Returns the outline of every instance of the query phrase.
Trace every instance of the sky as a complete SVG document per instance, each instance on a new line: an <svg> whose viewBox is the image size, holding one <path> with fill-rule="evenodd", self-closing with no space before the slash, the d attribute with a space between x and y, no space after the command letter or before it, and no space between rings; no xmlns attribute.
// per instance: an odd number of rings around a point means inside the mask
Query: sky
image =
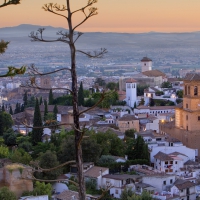
<svg viewBox="0 0 200 200"><path fill-rule="evenodd" d="M200 0L98 0L98 3L93 5L98 8L98 15L91 18L78 29L79 31L90 32L118 32L137 33L154 31L159 32L185 32L200 31ZM42 8L43 4L51 2L61 4L65 4L67 0L22 0L22 4L15 6L9 6L0 9L0 27L5 27L16 26L20 24L31 24L47 26L48 25L56 27L62 27L67 28L67 24L66 19L48 12L45 12ZM73 10L84 6L87 0L71 0L71 6ZM73 15L73 23L76 24L83 19L84 15L81 13ZM1 4L5 0L0 0Z"/></svg>

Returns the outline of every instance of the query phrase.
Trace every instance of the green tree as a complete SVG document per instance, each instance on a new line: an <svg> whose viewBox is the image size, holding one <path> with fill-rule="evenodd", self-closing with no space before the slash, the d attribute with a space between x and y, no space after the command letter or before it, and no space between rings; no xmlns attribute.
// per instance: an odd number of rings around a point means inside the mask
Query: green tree
<svg viewBox="0 0 200 200"><path fill-rule="evenodd" d="M47 150L44 154L43 152L39 158L39 164L41 168L46 169L52 168L58 166L59 164L58 160L57 159L57 155L53 152L49 150ZM39 173L37 173L37 177L41 179L52 180L56 179L62 172L61 168L60 168L58 169L57 169L50 171Z"/></svg>
<svg viewBox="0 0 200 200"><path fill-rule="evenodd" d="M105 80L103 80L103 79L98 77L97 79L96 77L95 84L99 84L97 85L104 87L106 86Z"/></svg>
<svg viewBox="0 0 200 200"><path fill-rule="evenodd" d="M12 162L21 163L26 165L30 165L29 164L32 159L32 158L29 153L26 152L22 149L16 149L10 156L10 158Z"/></svg>
<svg viewBox="0 0 200 200"><path fill-rule="evenodd" d="M178 97L179 98L183 98L183 90L180 90L176 92L176 94Z"/></svg>
<svg viewBox="0 0 200 200"><path fill-rule="evenodd" d="M20 112L24 112L25 106L24 108L24 104L22 104L20 110Z"/></svg>
<svg viewBox="0 0 200 200"><path fill-rule="evenodd" d="M144 139L140 136L138 136L137 139L127 138L126 141L126 155L128 155L128 159L131 160L140 159L147 160L148 163L149 161L149 155L148 146L144 141Z"/></svg>
<svg viewBox="0 0 200 200"><path fill-rule="evenodd" d="M153 196L152 198L151 195L147 192L146 191L144 192L140 195L134 194L131 196L126 199L128 200L153 200Z"/></svg>
<svg viewBox="0 0 200 200"><path fill-rule="evenodd" d="M167 81L168 82L164 82L161 84L161 88L172 88L172 84L171 83Z"/></svg>
<svg viewBox="0 0 200 200"><path fill-rule="evenodd" d="M5 107L3 103L1 110L4 112L5 111Z"/></svg>
<svg viewBox="0 0 200 200"><path fill-rule="evenodd" d="M137 87L137 96L144 96L144 90L150 86L146 85L142 85L138 84Z"/></svg>
<svg viewBox="0 0 200 200"><path fill-rule="evenodd" d="M9 151L8 147L2 146L1 144L0 149L0 158L7 158L9 154Z"/></svg>
<svg viewBox="0 0 200 200"><path fill-rule="evenodd" d="M122 192L120 196L120 200L128 200L128 198L132 196L133 194L134 196L134 192L130 189L125 188L123 192Z"/></svg>
<svg viewBox="0 0 200 200"><path fill-rule="evenodd" d="M55 105L53 109L54 118L57 122L57 118L58 110L57 105Z"/></svg>
<svg viewBox="0 0 200 200"><path fill-rule="evenodd" d="M95 139L90 137L88 138L83 140L82 145L83 157L83 161L86 162L94 162L96 163L99 159L101 151L101 146L97 143ZM62 163L67 161L74 160L75 158L74 138L74 136L73 135L69 135L62 141L61 146L59 154L58 152L60 162L62 162ZM70 152L69 150L70 148Z"/></svg>
<svg viewBox="0 0 200 200"><path fill-rule="evenodd" d="M42 120L39 104L37 97L36 99L35 109L34 113L33 124L32 139L33 144L36 145L37 143L42 141L43 130L42 125Z"/></svg>
<svg viewBox="0 0 200 200"><path fill-rule="evenodd" d="M12 115L13 115L13 113L12 106L10 106L9 110L9 114Z"/></svg>
<svg viewBox="0 0 200 200"><path fill-rule="evenodd" d="M35 97L33 96L32 95L30 99L28 99L27 106L28 107L35 107Z"/></svg>
<svg viewBox="0 0 200 200"><path fill-rule="evenodd" d="M35 196L42 195L48 195L49 197L49 199L51 199L52 193L52 185L50 183L46 184L44 182L40 182L36 181L35 186L33 191L33 195Z"/></svg>
<svg viewBox="0 0 200 200"><path fill-rule="evenodd" d="M135 136L135 134L136 130L134 129L130 129L125 131L125 136L127 137L134 138Z"/></svg>
<svg viewBox="0 0 200 200"><path fill-rule="evenodd" d="M116 162L113 156L109 155L102 155L98 162L98 163L100 166L106 164L108 165Z"/></svg>
<svg viewBox="0 0 200 200"><path fill-rule="evenodd" d="M17 103L16 106L14 113L16 114L20 112L20 103Z"/></svg>
<svg viewBox="0 0 200 200"><path fill-rule="evenodd" d="M111 90L115 90L116 89L117 91L118 87L117 83L113 82L110 82L106 84L106 88Z"/></svg>
<svg viewBox="0 0 200 200"><path fill-rule="evenodd" d="M144 105L144 102L145 104L144 98L141 98L140 105Z"/></svg>
<svg viewBox="0 0 200 200"><path fill-rule="evenodd" d="M43 100L41 95L39 102L40 106L41 104L42 106Z"/></svg>
<svg viewBox="0 0 200 200"><path fill-rule="evenodd" d="M11 115L5 112L2 112L1 110L0 115L0 135L4 135L2 134L7 130L12 127L13 123L13 121Z"/></svg>
<svg viewBox="0 0 200 200"><path fill-rule="evenodd" d="M49 99L47 100L49 100L48 104L50 105L54 105L53 104L54 99L52 89L50 89L49 94Z"/></svg>
<svg viewBox="0 0 200 200"><path fill-rule="evenodd" d="M27 152L30 152L32 149L32 143L27 141L25 141L21 143L18 145L18 147L23 149Z"/></svg>
<svg viewBox="0 0 200 200"><path fill-rule="evenodd" d="M2 187L1 189L0 187L0 199L3 200L17 200L17 198L15 194L6 187Z"/></svg>
<svg viewBox="0 0 200 200"><path fill-rule="evenodd" d="M28 100L27 90L24 94L23 99L25 108L26 106L27 108Z"/></svg>
<svg viewBox="0 0 200 200"><path fill-rule="evenodd" d="M8 129L3 135L3 140L4 138L5 143L7 146L11 146L16 145L16 135L12 129Z"/></svg>
<svg viewBox="0 0 200 200"><path fill-rule="evenodd" d="M103 132L93 133L89 136L92 138L96 139L98 145L99 144L101 147L100 157L102 155L109 155L120 156L124 156L124 152L125 148L124 143L121 139L118 138L116 134L111 131L106 131L105 133Z"/></svg>
<svg viewBox="0 0 200 200"><path fill-rule="evenodd" d="M89 90L85 90L83 91L84 95L84 98L88 98L90 95L90 91Z"/></svg>
<svg viewBox="0 0 200 200"><path fill-rule="evenodd" d="M153 107L155 104L155 102L153 98L150 98L149 102L149 106Z"/></svg>
<svg viewBox="0 0 200 200"><path fill-rule="evenodd" d="M83 93L84 89L83 91L83 86L82 82L81 82L78 92L78 104L79 106L83 106L84 104L84 91Z"/></svg>
<svg viewBox="0 0 200 200"><path fill-rule="evenodd" d="M45 122L47 117L48 111L48 105L46 100L44 100L44 118L43 118Z"/></svg>

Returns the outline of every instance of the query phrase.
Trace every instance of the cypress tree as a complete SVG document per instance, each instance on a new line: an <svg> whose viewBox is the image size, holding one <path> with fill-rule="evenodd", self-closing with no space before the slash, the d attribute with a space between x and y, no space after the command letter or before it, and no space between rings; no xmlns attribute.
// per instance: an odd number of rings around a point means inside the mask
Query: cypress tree
<svg viewBox="0 0 200 200"><path fill-rule="evenodd" d="M24 112L24 107L25 109L24 104L22 104L20 110L20 112Z"/></svg>
<svg viewBox="0 0 200 200"><path fill-rule="evenodd" d="M54 115L54 119L57 120L57 116L58 110L57 105L55 105L53 111Z"/></svg>
<svg viewBox="0 0 200 200"><path fill-rule="evenodd" d="M53 105L53 100L54 100L53 96L52 89L50 89L49 96L49 105Z"/></svg>
<svg viewBox="0 0 200 200"><path fill-rule="evenodd" d="M44 107L45 105L44 110L44 121L46 121L46 119L48 112L48 107L47 102L48 101L44 100Z"/></svg>
<svg viewBox="0 0 200 200"><path fill-rule="evenodd" d="M5 111L5 108L3 103L2 110L3 111Z"/></svg>
<svg viewBox="0 0 200 200"><path fill-rule="evenodd" d="M12 115L13 115L13 113L12 106L10 106L9 110L9 114Z"/></svg>
<svg viewBox="0 0 200 200"><path fill-rule="evenodd" d="M32 139L33 144L36 145L37 143L42 141L43 128L42 127L42 120L39 104L38 100L36 97L35 109L33 123ZM33 128L36 127L38 128Z"/></svg>
<svg viewBox="0 0 200 200"><path fill-rule="evenodd" d="M78 105L81 106L82 105L83 107L84 103L84 97L83 86L82 82L81 82L78 92Z"/></svg>
<svg viewBox="0 0 200 200"><path fill-rule="evenodd" d="M40 98L39 104L40 103L41 106L43 102L42 96Z"/></svg>
<svg viewBox="0 0 200 200"><path fill-rule="evenodd" d="M26 107L27 107L28 101L27 91L26 91L23 97L24 105Z"/></svg>

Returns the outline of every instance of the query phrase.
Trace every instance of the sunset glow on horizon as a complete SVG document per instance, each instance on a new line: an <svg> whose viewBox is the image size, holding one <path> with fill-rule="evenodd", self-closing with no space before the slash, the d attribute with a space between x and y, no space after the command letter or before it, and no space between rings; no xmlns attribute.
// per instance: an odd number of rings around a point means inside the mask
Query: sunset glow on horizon
<svg viewBox="0 0 200 200"><path fill-rule="evenodd" d="M185 32L200 31L200 11L199 13L200 4L200 0L100 0L93 6L98 8L98 15L91 18L78 29L79 31L90 32L121 32L134 33L155 31L158 32ZM66 19L48 12L45 12L41 7L46 3L53 2L51 3L65 4L66 0L54 0L50 1L46 0L22 0L22 4L15 6L8 6L0 10L0 18L5 20L0 20L0 27L5 27L16 26L20 24L32 24L45 26L50 25L50 26L67 28L67 24ZM87 0L73 0L71 4L72 10L82 7L87 3ZM81 13L74 16L74 24L77 24L85 16ZM4 0L0 0L1 4Z"/></svg>

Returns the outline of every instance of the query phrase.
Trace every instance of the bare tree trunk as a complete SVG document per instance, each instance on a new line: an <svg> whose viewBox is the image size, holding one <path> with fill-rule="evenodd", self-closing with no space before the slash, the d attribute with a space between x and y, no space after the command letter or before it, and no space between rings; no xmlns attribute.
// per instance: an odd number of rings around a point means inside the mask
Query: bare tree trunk
<svg viewBox="0 0 200 200"><path fill-rule="evenodd" d="M71 75L72 79L73 103L73 112L74 124L75 130L74 128L75 140L76 162L77 170L77 174L79 187L78 192L79 190L79 200L85 200L86 198L86 193L85 186L83 169L82 150L81 139L82 141L82 132L78 131L79 129L80 131L79 118L78 98L77 73L76 72L76 49L74 43L74 38L73 40L74 33L72 25L72 15L70 9L70 5L69 0L67 0L68 16L69 35L70 45L69 43L71 54Z"/></svg>
<svg viewBox="0 0 200 200"><path fill-rule="evenodd" d="M75 63L75 48L73 44L71 47L70 45L71 53L71 62L72 60L71 67L72 84L73 98L73 114L75 130L74 129L75 137L75 142L76 158L77 172L79 187L79 199L81 200L85 200L85 186L83 170L82 150L81 140L82 136L82 133L79 131L77 130L80 130L79 119L78 97L78 96L77 77Z"/></svg>

